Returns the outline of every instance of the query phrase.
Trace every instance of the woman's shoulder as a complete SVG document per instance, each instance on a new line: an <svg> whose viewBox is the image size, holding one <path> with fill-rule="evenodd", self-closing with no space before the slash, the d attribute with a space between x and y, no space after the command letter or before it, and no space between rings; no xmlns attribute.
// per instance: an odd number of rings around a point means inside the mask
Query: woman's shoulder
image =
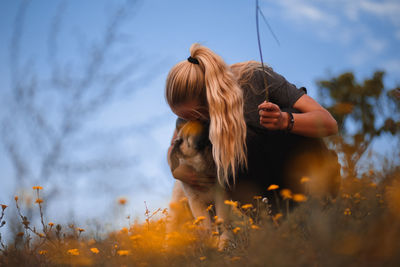
<svg viewBox="0 0 400 267"><path fill-rule="evenodd" d="M244 86L249 85L249 86L259 88L259 85L264 85L262 84L267 83L269 87L278 87L287 82L285 78L281 75L274 71L274 70L271 66L264 64L264 66L259 62L252 60L250 61L240 62L231 65L231 69L238 82L240 86Z"/></svg>

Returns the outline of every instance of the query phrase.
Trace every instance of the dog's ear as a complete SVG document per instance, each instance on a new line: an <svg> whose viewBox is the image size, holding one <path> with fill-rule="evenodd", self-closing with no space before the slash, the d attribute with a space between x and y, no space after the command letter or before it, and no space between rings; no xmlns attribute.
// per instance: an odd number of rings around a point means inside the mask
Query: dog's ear
<svg viewBox="0 0 400 267"><path fill-rule="evenodd" d="M187 121L183 119L178 117L176 121L176 130L178 133Z"/></svg>
<svg viewBox="0 0 400 267"><path fill-rule="evenodd" d="M181 155L180 146L181 145L183 140L180 138L176 140L175 141L168 158L168 163L172 172L179 166L179 155Z"/></svg>

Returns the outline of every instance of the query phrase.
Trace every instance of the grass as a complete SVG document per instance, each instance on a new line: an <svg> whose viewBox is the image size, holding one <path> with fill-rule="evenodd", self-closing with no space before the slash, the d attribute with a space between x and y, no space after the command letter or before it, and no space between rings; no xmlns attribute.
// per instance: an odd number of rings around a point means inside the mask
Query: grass
<svg viewBox="0 0 400 267"><path fill-rule="evenodd" d="M168 210L145 211L146 218L144 222L134 222L117 231L107 233L101 238L96 238L83 229L73 225L64 226L46 221L41 195L42 187L35 186L37 214L40 219L39 226L34 226L24 215L17 196L13 205L18 213L20 232L16 233L14 239L6 244L0 239L0 266L400 266L400 172L398 168L379 179L377 184L378 175L371 171L360 178L348 178L343 180L340 192L336 199L328 203L309 197L292 195L288 192L274 186L269 189L282 193L282 213L272 214L267 200L256 196L254 205L229 201L225 203L234 207L234 223L230 226L235 238L226 250L220 251L216 247L219 231L205 235L201 225L202 218L191 219L185 207L185 201L173 204L170 208L180 211L180 216L176 222L176 231L167 233L166 224L170 219ZM0 225L4 227L8 210L12 208L3 204L0 219ZM294 200L299 201L299 206L291 210L286 210L287 204ZM216 230L223 222L216 217L214 222Z"/></svg>

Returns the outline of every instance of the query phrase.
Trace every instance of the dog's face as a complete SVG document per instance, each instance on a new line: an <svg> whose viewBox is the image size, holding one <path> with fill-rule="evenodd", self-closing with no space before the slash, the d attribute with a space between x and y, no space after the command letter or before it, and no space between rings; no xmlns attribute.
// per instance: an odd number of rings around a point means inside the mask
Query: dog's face
<svg viewBox="0 0 400 267"><path fill-rule="evenodd" d="M178 136L175 142L171 151L169 161L172 172L180 164L179 159L194 159L195 157L200 158L201 161L208 163L210 163L210 157L213 163L211 152L211 144L208 137L208 125L204 123L197 121L185 121L181 119L178 119L176 128Z"/></svg>
<svg viewBox="0 0 400 267"><path fill-rule="evenodd" d="M180 151L184 157L192 157L199 153L200 153L204 150L206 146L211 145L208 138L208 126L198 121L189 121L187 122L180 122L178 126L177 124L178 138L177 140Z"/></svg>

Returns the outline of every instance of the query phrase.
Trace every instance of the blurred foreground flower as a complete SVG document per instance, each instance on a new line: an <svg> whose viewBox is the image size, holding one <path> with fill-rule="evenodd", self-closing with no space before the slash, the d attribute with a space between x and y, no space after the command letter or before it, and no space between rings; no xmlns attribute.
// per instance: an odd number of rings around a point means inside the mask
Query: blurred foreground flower
<svg viewBox="0 0 400 267"><path fill-rule="evenodd" d="M241 230L240 227L236 227L231 231L235 234L238 234L240 231Z"/></svg>
<svg viewBox="0 0 400 267"><path fill-rule="evenodd" d="M275 184L271 184L268 188L267 190L270 191L270 190L274 190L279 189L279 186Z"/></svg>
<svg viewBox="0 0 400 267"><path fill-rule="evenodd" d="M38 186L33 186L33 190L42 190L43 188L44 187Z"/></svg>
<svg viewBox="0 0 400 267"><path fill-rule="evenodd" d="M291 190L287 189L282 189L280 192L281 196L285 199L292 199L292 194Z"/></svg>
<svg viewBox="0 0 400 267"><path fill-rule="evenodd" d="M301 194L294 194L293 196L293 200L296 202L303 202L307 201L307 197L305 195Z"/></svg>
<svg viewBox="0 0 400 267"><path fill-rule="evenodd" d="M310 178L305 176L301 178L300 181L302 184L306 183L310 181Z"/></svg>
<svg viewBox="0 0 400 267"><path fill-rule="evenodd" d="M94 248L90 248L91 252L95 254L98 254L99 252L99 250L97 248L93 247Z"/></svg>
<svg viewBox="0 0 400 267"><path fill-rule="evenodd" d="M240 207L244 210L245 210L253 208L253 205L251 204L245 204Z"/></svg>
<svg viewBox="0 0 400 267"><path fill-rule="evenodd" d="M346 208L344 212L344 215L351 215L351 211L350 208Z"/></svg>
<svg viewBox="0 0 400 267"><path fill-rule="evenodd" d="M276 221L284 215L282 213L278 213L273 216L273 220Z"/></svg>
<svg viewBox="0 0 400 267"><path fill-rule="evenodd" d="M120 205L125 205L127 203L127 199L125 198L120 198L119 197L118 202Z"/></svg>
<svg viewBox="0 0 400 267"><path fill-rule="evenodd" d="M74 256L78 256L80 254L78 249L69 249L67 252L68 254Z"/></svg>
<svg viewBox="0 0 400 267"><path fill-rule="evenodd" d="M201 222L207 218L204 216L200 216L198 217L197 217L193 223L195 225L197 225Z"/></svg>
<svg viewBox="0 0 400 267"><path fill-rule="evenodd" d="M128 256L130 252L128 251L130 250L118 250L117 253L119 256Z"/></svg>
<svg viewBox="0 0 400 267"><path fill-rule="evenodd" d="M232 207L237 207L238 205L239 204L235 201L230 200L226 200L223 202L227 205L234 206Z"/></svg>

